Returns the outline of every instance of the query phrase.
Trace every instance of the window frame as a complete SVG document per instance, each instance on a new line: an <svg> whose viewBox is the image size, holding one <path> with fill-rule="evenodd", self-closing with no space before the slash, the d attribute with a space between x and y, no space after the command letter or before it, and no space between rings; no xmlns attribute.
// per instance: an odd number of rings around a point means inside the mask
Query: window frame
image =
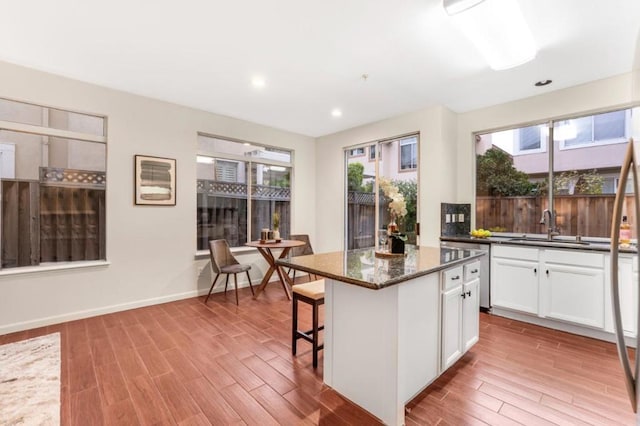
<svg viewBox="0 0 640 426"><path fill-rule="evenodd" d="M217 153L198 149L196 153L196 165L198 161L198 157L202 158L204 157L212 159L211 165L213 168L217 160L241 163L246 167L245 183L247 187L246 199L247 203L247 227L246 231L247 239L246 243L251 241L252 225L251 211L253 176L252 165L259 165L260 164L270 166L283 167L290 170L290 179L289 183L290 197L289 201L290 205L291 217L293 217L293 211L295 168L295 150L286 148L268 145L260 143L244 141L228 137L198 132L198 137L212 138L240 144L263 148L269 148L280 151L286 151L290 157L290 162L286 162L259 157L236 155L229 153ZM255 251L255 248L250 248L243 245L236 247L230 247L231 251L235 253L245 251ZM208 249L198 249L197 237L196 242L196 257L208 254ZM197 183L200 179L196 173L196 188ZM198 209L198 202L196 196L196 209ZM196 235L198 223L196 217Z"/></svg>
<svg viewBox="0 0 640 426"><path fill-rule="evenodd" d="M85 133L72 130L67 130L49 126L23 123L18 121L0 120L0 130L5 131L26 134L30 134L52 138L57 138L69 141L76 141L90 143L98 143L104 145L104 180L105 202L104 213L105 217L104 226L101 232L107 235L106 217L108 213L106 205L108 150L108 116L99 114L54 106L23 101L6 97L0 97L0 100L37 107L46 110L53 110L65 113L102 119L102 134ZM104 258L89 260L85 259L77 260L47 261L38 264L3 268L0 262L0 276L55 270L63 270L106 265L111 264L108 260L107 240L105 237L104 246ZM40 159L38 169L44 167ZM18 147L19 143L8 142ZM44 185L40 181L38 185Z"/></svg>
<svg viewBox="0 0 640 426"><path fill-rule="evenodd" d="M418 135L414 135L406 137L399 138L398 143L398 173L416 171L418 166L419 161L418 154L419 156L418 147L418 142L419 140ZM408 145L413 146L412 150L412 154L416 153L415 154L415 162L413 167L409 167L405 168L402 167L402 147ZM413 138L413 142L403 145L403 141L411 140Z"/></svg>
<svg viewBox="0 0 640 426"><path fill-rule="evenodd" d="M592 114L573 117L564 119L554 120L554 122L558 122L589 117L591 120L591 142L580 143L569 145L566 144L566 139L556 139L559 143L558 150L566 150L581 149L585 148L618 144L627 142L631 133L632 109L630 108L616 109ZM625 135L622 137L596 140L594 139L595 135L595 116L613 112L620 111L625 110Z"/></svg>

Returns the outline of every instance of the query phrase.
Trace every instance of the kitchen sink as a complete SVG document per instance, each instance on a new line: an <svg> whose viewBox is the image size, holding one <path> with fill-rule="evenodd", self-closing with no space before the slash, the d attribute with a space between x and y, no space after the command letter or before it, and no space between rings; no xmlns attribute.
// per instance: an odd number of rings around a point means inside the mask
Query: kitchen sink
<svg viewBox="0 0 640 426"><path fill-rule="evenodd" d="M565 245L587 246L591 243L585 241L567 240L554 239L550 240L546 238L540 237L518 237L508 240L511 242L517 242L537 244Z"/></svg>

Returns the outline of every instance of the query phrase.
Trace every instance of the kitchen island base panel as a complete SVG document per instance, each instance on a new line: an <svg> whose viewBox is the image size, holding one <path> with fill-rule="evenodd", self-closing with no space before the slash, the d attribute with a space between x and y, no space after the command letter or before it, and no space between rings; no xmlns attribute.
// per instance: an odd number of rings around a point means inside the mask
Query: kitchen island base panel
<svg viewBox="0 0 640 426"><path fill-rule="evenodd" d="M345 397L368 411L388 425L404 425L404 406L438 376L439 332L439 283L438 274L430 274L406 282L401 285L374 291L364 288L329 279L325 280L325 325L324 382Z"/></svg>

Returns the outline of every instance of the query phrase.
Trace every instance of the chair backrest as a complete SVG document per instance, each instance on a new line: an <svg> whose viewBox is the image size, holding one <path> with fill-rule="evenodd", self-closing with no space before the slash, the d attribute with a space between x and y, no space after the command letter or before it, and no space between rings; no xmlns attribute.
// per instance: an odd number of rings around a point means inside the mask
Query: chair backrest
<svg viewBox="0 0 640 426"><path fill-rule="evenodd" d="M314 254L312 247L310 243L309 234L297 234L289 236L291 240L303 241L307 245L292 248L290 252L291 256L296 256L309 255Z"/></svg>
<svg viewBox="0 0 640 426"><path fill-rule="evenodd" d="M235 259L229 247L228 242L224 239L219 240L210 240L209 244L211 265L214 273L220 273L221 268L227 266L236 264L240 263Z"/></svg>

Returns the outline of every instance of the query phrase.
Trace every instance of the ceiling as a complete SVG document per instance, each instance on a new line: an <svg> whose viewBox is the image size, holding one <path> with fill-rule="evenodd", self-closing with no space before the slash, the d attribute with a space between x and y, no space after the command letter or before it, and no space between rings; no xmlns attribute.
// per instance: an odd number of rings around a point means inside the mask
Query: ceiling
<svg viewBox="0 0 640 426"><path fill-rule="evenodd" d="M435 105L444 105L458 113L539 94L630 71L640 23L640 0L518 0L540 51L534 61L505 71L492 71L470 43L459 33L441 7L441 0L270 0L108 0L0 0L0 60L10 62L92 83L315 137ZM261 75L267 84L260 90L252 86L251 79ZM553 84L542 88L534 87L533 82L553 78ZM330 115L334 107L343 110L341 118Z"/></svg>

